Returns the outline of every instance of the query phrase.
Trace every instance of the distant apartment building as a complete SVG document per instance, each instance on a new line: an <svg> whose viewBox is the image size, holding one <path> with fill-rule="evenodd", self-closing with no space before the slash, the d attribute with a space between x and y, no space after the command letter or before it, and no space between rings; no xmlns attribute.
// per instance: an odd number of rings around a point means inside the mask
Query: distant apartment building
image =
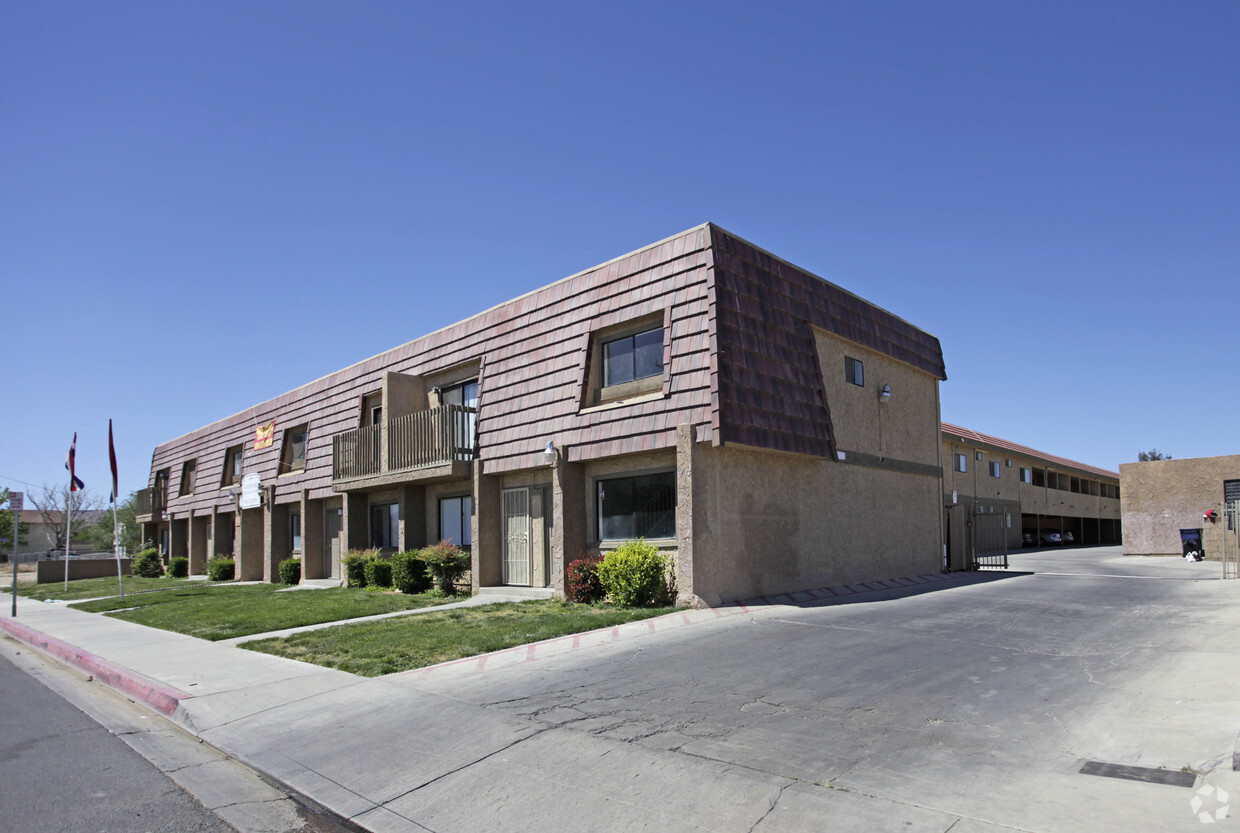
<svg viewBox="0 0 1240 833"><path fill-rule="evenodd" d="M1123 550L1125 555L1180 555L1189 550L1200 551L1208 560L1219 560L1226 554L1234 563L1240 551L1237 535L1240 530L1240 454L1201 458L1172 459L1120 464L1120 475L1123 488L1122 508L1124 521Z"/></svg>
<svg viewBox="0 0 1240 833"><path fill-rule="evenodd" d="M1120 474L1037 450L952 424L942 422L942 445L946 562L951 569L970 569L979 555L1046 545L1112 545L1121 543Z"/></svg>
<svg viewBox="0 0 1240 833"><path fill-rule="evenodd" d="M938 384L946 376L939 340L878 307L709 223L539 289L163 444L154 450L149 488L140 494L142 534L170 555L187 556L196 574L213 555L234 556L239 579L274 580L279 560L300 555L304 581L340 578L342 553L352 549L405 550L448 539L472 552L472 587L521 586L562 591L565 566L582 553L642 536L672 555L681 600L708 603L780 592L936 572L941 569L944 515Z"/></svg>

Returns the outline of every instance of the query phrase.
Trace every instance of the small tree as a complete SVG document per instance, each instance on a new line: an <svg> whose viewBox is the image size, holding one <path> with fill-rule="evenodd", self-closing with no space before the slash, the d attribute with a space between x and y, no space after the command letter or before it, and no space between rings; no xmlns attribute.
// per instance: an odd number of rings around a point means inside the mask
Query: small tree
<svg viewBox="0 0 1240 833"><path fill-rule="evenodd" d="M449 541L445 540L420 551L420 557L425 562L428 571L434 578L441 593L448 595L456 595L455 583L471 565L471 555Z"/></svg>
<svg viewBox="0 0 1240 833"><path fill-rule="evenodd" d="M120 530L120 544L128 553L135 553L143 547L140 538L140 526L136 519L136 500L137 492L133 492L117 505L116 520ZM114 526L110 503L104 503L101 508L106 511L95 523L86 525L80 534L81 539L87 541L101 550L112 551L114 546Z"/></svg>
<svg viewBox="0 0 1240 833"><path fill-rule="evenodd" d="M64 550L66 526L64 513L67 509L71 526L81 530L92 524L86 522L87 513L92 513L99 508L99 500L86 490L71 491L68 484L55 487L45 485L26 495L30 502L38 512L41 520L54 535L54 550Z"/></svg>
<svg viewBox="0 0 1240 833"><path fill-rule="evenodd" d="M1138 462L1144 462L1164 460L1169 460L1174 459L1169 455L1165 455L1155 448L1147 452L1145 451L1139 452L1138 457Z"/></svg>

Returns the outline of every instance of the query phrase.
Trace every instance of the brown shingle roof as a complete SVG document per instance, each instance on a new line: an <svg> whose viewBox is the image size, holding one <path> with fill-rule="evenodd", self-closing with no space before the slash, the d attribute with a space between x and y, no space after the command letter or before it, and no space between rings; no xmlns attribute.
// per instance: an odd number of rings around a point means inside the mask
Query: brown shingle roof
<svg viewBox="0 0 1240 833"><path fill-rule="evenodd" d="M1099 476L1119 480L1119 473L1043 452L996 437L944 422L941 425L943 435L950 437L958 437L963 442L972 442L991 446L1038 459L1066 468L1073 468Z"/></svg>

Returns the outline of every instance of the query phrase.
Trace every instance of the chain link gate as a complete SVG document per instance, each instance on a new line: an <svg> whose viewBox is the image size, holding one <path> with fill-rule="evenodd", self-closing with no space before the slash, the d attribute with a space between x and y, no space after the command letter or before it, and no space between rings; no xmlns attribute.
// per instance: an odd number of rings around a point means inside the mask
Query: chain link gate
<svg viewBox="0 0 1240 833"><path fill-rule="evenodd" d="M1006 513L982 513L973 509L969 516L970 547L974 569L993 568L1008 569L1008 554L1006 520Z"/></svg>

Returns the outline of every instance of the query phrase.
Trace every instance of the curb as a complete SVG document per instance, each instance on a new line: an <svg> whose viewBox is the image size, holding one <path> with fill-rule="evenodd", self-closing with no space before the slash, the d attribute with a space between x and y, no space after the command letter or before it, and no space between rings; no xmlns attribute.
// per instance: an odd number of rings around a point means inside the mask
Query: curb
<svg viewBox="0 0 1240 833"><path fill-rule="evenodd" d="M160 684L124 667L110 663L102 658L47 635L7 617L0 617L0 627L14 637L55 658L89 673L101 682L164 715L171 718L179 707L182 700L189 699L189 695Z"/></svg>

